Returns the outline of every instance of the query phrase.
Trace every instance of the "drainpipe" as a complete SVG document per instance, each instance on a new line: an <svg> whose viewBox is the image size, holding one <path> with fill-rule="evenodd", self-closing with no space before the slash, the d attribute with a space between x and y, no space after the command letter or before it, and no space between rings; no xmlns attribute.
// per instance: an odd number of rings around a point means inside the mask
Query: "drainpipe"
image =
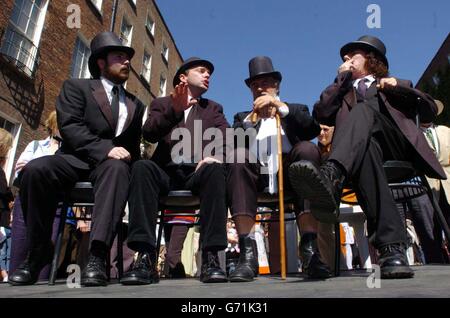
<svg viewBox="0 0 450 318"><path fill-rule="evenodd" d="M116 18L116 14L118 5L118 0L114 0L112 12L112 17L111 21L110 32L114 32L115 22Z"/></svg>

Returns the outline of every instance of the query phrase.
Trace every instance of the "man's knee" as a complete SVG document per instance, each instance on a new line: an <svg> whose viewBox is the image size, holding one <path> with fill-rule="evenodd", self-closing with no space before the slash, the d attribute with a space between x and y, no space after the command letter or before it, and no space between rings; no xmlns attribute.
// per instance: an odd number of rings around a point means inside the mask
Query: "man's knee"
<svg viewBox="0 0 450 318"><path fill-rule="evenodd" d="M291 155L294 160L294 161L303 160L307 160L315 163L319 163L320 161L320 153L319 149L316 145L309 141L300 141L294 145L291 151Z"/></svg>

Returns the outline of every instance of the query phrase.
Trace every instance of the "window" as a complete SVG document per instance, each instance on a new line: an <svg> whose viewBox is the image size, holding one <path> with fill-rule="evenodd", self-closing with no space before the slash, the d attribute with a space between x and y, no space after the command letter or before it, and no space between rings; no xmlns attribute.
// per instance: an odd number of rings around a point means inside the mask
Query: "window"
<svg viewBox="0 0 450 318"><path fill-rule="evenodd" d="M155 23L149 13L147 16L146 25L146 27L149 33L153 36L154 36L155 30Z"/></svg>
<svg viewBox="0 0 450 318"><path fill-rule="evenodd" d="M3 44L1 48L1 53L5 54L13 59L18 67L27 75L32 77L38 62L38 48L43 27L48 4L48 0L16 0L13 9L9 24L6 30Z"/></svg>
<svg viewBox="0 0 450 318"><path fill-rule="evenodd" d="M169 50L166 44L165 43L164 41L162 44L162 49L161 53L163 57L163 59L167 64L169 57Z"/></svg>
<svg viewBox="0 0 450 318"><path fill-rule="evenodd" d="M125 18L123 18L121 26L121 31L120 37L122 41L123 45L127 46L131 46L132 32L133 27L132 26Z"/></svg>
<svg viewBox="0 0 450 318"><path fill-rule="evenodd" d="M102 0L90 0L93 4L98 10L101 14L102 3Z"/></svg>
<svg viewBox="0 0 450 318"><path fill-rule="evenodd" d="M159 89L158 97L163 97L167 94L166 93L167 80L164 74L161 74L160 78L160 82Z"/></svg>
<svg viewBox="0 0 450 318"><path fill-rule="evenodd" d="M144 51L143 62L142 71L142 75L147 82L150 83L151 73L151 66L152 56L146 51Z"/></svg>
<svg viewBox="0 0 450 318"><path fill-rule="evenodd" d="M77 37L73 53L72 61L71 74L71 78L90 78L90 74L88 66L88 60L91 52L88 46L78 37Z"/></svg>

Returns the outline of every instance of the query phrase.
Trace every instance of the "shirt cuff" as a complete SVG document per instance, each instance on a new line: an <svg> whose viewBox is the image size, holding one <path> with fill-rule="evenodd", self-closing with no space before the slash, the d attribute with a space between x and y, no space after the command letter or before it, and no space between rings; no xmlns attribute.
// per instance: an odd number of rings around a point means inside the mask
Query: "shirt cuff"
<svg viewBox="0 0 450 318"><path fill-rule="evenodd" d="M285 105L280 107L279 106L278 111L279 113L281 118L284 118L289 114L289 110L288 106Z"/></svg>

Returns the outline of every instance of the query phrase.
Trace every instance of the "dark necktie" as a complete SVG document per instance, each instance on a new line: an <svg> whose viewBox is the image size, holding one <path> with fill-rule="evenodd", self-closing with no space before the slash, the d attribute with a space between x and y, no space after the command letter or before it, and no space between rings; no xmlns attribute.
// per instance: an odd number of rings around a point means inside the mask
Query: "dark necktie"
<svg viewBox="0 0 450 318"><path fill-rule="evenodd" d="M113 120L113 128L116 129L118 123L119 111L119 88L118 86L114 86L111 93L112 97L111 103L111 107Z"/></svg>
<svg viewBox="0 0 450 318"><path fill-rule="evenodd" d="M361 96L361 97L365 98L366 93L367 89L366 83L367 79L365 78L364 78L360 80L358 84L358 89L357 87L358 92Z"/></svg>
<svg viewBox="0 0 450 318"><path fill-rule="evenodd" d="M430 142L432 149L436 155L436 145L432 131L432 129L431 128L427 128L425 131L425 134L427 138Z"/></svg>

